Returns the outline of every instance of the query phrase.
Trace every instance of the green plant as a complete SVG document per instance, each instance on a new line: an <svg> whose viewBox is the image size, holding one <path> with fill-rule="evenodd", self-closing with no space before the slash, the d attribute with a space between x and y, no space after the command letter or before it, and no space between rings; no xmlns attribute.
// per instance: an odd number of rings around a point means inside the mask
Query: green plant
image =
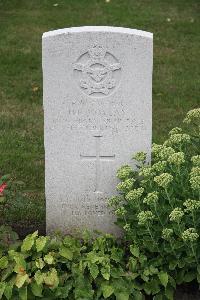
<svg viewBox="0 0 200 300"><path fill-rule="evenodd" d="M110 235L98 236L93 240L86 232L82 240L77 239L70 236L63 237L59 236L50 237L38 236L38 232L34 232L26 237L22 242L14 247L10 246L8 250L0 252L0 299L34 299L68 299L72 300L109 299L125 300L132 299L142 300L143 297L139 286L134 286L134 273L128 271L126 264L125 248L119 245L115 239Z"/></svg>
<svg viewBox="0 0 200 300"><path fill-rule="evenodd" d="M146 162L146 154L142 152L137 153L133 158L136 161L137 171L134 171L131 167L127 165L120 168L117 173L117 177L122 181L116 186L121 195L113 197L109 200L109 206L113 208L117 218L117 224L125 230L125 239L134 244L140 252L144 254L148 261L158 265L163 274L162 279L165 284L166 289L163 291L158 287L159 277L150 279L149 274L140 276L143 281L143 288L146 293L156 295L153 299L173 299L173 290L177 284L181 284L185 282L190 282L195 279L200 283L200 241L199 237L200 233L200 109L195 109L188 112L184 122L187 126L187 132L180 128L175 128L170 131L168 139L161 145L154 144L152 148L152 160L151 164ZM137 270L137 262L133 260Z"/></svg>

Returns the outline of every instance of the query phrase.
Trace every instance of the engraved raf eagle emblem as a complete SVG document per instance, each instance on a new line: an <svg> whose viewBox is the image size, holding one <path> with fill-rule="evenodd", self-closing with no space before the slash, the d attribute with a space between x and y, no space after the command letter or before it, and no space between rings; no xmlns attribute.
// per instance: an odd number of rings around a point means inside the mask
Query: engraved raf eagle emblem
<svg viewBox="0 0 200 300"><path fill-rule="evenodd" d="M80 87L89 95L108 95L112 89L116 86L117 81L112 74L117 70L121 70L121 66L115 57L108 52L100 45L96 45L91 48L82 56L80 58L74 65L74 70L79 71L81 75L79 82Z"/></svg>

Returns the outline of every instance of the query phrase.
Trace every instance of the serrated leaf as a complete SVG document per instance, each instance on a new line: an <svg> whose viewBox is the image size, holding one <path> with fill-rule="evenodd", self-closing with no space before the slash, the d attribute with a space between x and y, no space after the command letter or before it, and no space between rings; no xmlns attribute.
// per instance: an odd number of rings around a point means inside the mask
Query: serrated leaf
<svg viewBox="0 0 200 300"><path fill-rule="evenodd" d="M129 300L129 293L125 292L123 292L115 294L116 298L116 300Z"/></svg>
<svg viewBox="0 0 200 300"><path fill-rule="evenodd" d="M34 296L38 297L42 297L42 293L43 287L42 285L38 285L37 282L32 282L31 284L31 288L32 292L34 295Z"/></svg>
<svg viewBox="0 0 200 300"><path fill-rule="evenodd" d="M14 268L14 272L21 274L25 274L24 273L26 269L26 262L22 255L18 254L19 255L16 255L12 258L15 260L16 264Z"/></svg>
<svg viewBox="0 0 200 300"><path fill-rule="evenodd" d="M110 266L108 265L106 266L101 268L101 273L104 279L109 280L110 278Z"/></svg>
<svg viewBox="0 0 200 300"><path fill-rule="evenodd" d="M48 272L44 274L44 282L49 288L53 289L57 287L59 283L59 280L56 269L52 268L54 269L52 269Z"/></svg>
<svg viewBox="0 0 200 300"><path fill-rule="evenodd" d="M160 272L158 275L159 278L161 283L164 287L166 287L168 283L168 278L169 280L168 274L165 272Z"/></svg>
<svg viewBox="0 0 200 300"><path fill-rule="evenodd" d="M19 300L28 300L27 295L27 287L24 287L20 289L19 292Z"/></svg>
<svg viewBox="0 0 200 300"><path fill-rule="evenodd" d="M173 288L169 287L167 288L166 288L165 292L165 296L166 296L168 300L173 300L174 298L174 292Z"/></svg>
<svg viewBox="0 0 200 300"><path fill-rule="evenodd" d="M30 279L29 278L27 274L17 274L15 284L19 289L23 286L26 281L26 280Z"/></svg>
<svg viewBox="0 0 200 300"><path fill-rule="evenodd" d="M104 284L103 286L102 284L102 289L103 295L105 299L109 297L114 293L114 289L112 285L110 285Z"/></svg>
<svg viewBox="0 0 200 300"><path fill-rule="evenodd" d="M37 252L39 252L43 250L48 240L48 237L41 236L37 238L36 243L36 248Z"/></svg>
<svg viewBox="0 0 200 300"><path fill-rule="evenodd" d="M10 300L12 296L13 285L8 283L5 288L4 292L4 296L5 296L7 300Z"/></svg>
<svg viewBox="0 0 200 300"><path fill-rule="evenodd" d="M70 249L63 246L63 247L60 248L59 253L59 254L65 258L69 259L67 260L72 260L73 256L73 253Z"/></svg>
<svg viewBox="0 0 200 300"><path fill-rule="evenodd" d="M90 273L94 280L95 278L96 280L97 275L98 277L99 271L98 266L94 264L89 265L88 267L90 271Z"/></svg>
<svg viewBox="0 0 200 300"><path fill-rule="evenodd" d="M139 247L131 245L130 247L130 251L132 255L138 258L139 256L140 250L139 252Z"/></svg>
<svg viewBox="0 0 200 300"><path fill-rule="evenodd" d="M37 271L34 276L34 278L37 284L40 285L43 283L44 279L44 275L41 271Z"/></svg>
<svg viewBox="0 0 200 300"><path fill-rule="evenodd" d="M131 272L135 272L136 271L137 261L135 258L131 257L130 257L129 261L129 265L128 263Z"/></svg>
<svg viewBox="0 0 200 300"><path fill-rule="evenodd" d="M5 288L6 286L5 282L0 282L0 299L1 299L4 293Z"/></svg>
<svg viewBox="0 0 200 300"><path fill-rule="evenodd" d="M23 252L30 251L34 244L35 240L38 235L38 231L37 231L32 234L27 236L24 240L21 247L21 251Z"/></svg>
<svg viewBox="0 0 200 300"><path fill-rule="evenodd" d="M47 264L51 264L50 265L54 263L54 257L50 254L52 253L48 253L48 254L44 256L44 260Z"/></svg>
<svg viewBox="0 0 200 300"><path fill-rule="evenodd" d="M45 265L45 264L42 258L40 258L36 260L35 263L37 268L39 269L43 269Z"/></svg>
<svg viewBox="0 0 200 300"><path fill-rule="evenodd" d="M5 269L8 265L8 260L6 256L4 256L0 258L0 269Z"/></svg>

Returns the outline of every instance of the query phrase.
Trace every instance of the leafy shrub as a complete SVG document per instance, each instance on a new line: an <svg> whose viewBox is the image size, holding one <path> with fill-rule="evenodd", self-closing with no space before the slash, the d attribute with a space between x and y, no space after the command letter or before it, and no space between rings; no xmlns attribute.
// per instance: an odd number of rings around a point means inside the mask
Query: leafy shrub
<svg viewBox="0 0 200 300"><path fill-rule="evenodd" d="M136 154L134 158L138 170L134 170L129 166L123 166L116 174L121 181L117 187L119 195L109 199L109 206L113 208L117 218L117 224L124 229L124 237L120 242L109 234L98 236L94 239L86 231L81 240L70 236L63 237L59 235L53 237L45 236L38 236L38 232L28 235L23 241L19 241L18 236L7 227L0 227L0 299L19 299L23 300L39 299L100 300L104 299L117 300L144 300L146 295L150 295L156 300L174 299L174 292L177 284L187 283L195 280L200 283L200 176L200 109L189 111L184 122L189 125L186 133L182 128L175 128L170 131L168 139L161 145L152 145L152 164L146 163L146 154L142 152ZM6 178L1 178L0 185L0 201L4 206L11 201L16 192L2 181ZM1 199L5 193L6 199Z"/></svg>
<svg viewBox="0 0 200 300"><path fill-rule="evenodd" d="M173 299L173 290L177 284L181 284L185 282L190 282L195 279L200 283L200 169L200 109L195 109L188 112L184 122L187 126L186 132L181 128L175 128L170 131L168 139L161 145L153 144L152 149L152 160L151 164L146 162L146 154L142 152L137 153L133 158L136 162L137 168L137 172L127 165L123 166L117 171L117 176L121 181L116 188L121 195L113 197L109 200L109 206L113 208L117 218L117 224L125 230L125 239L134 244L145 257L151 262L153 267L158 266L163 272L162 280L166 287L166 292L160 291L157 279L149 277L150 272L143 269L143 274L138 278L143 280L143 288L146 293L156 295L154 299ZM138 261L134 261L134 268L138 273ZM168 287L169 277L171 282ZM128 262L132 263L132 257ZM175 282L171 279L174 278Z"/></svg>
<svg viewBox="0 0 200 300"><path fill-rule="evenodd" d="M131 272L126 264L126 258L125 251L111 235L99 236L94 240L86 233L83 239L79 240L69 236L64 237L58 236L51 237L38 236L38 232L34 232L26 237L23 242L10 246L6 251L2 251L0 257L0 298L5 299L61 299L79 300L102 299L115 299L119 300L138 299L143 299L140 287L133 285L135 274ZM133 254L137 256L137 250L135 249Z"/></svg>

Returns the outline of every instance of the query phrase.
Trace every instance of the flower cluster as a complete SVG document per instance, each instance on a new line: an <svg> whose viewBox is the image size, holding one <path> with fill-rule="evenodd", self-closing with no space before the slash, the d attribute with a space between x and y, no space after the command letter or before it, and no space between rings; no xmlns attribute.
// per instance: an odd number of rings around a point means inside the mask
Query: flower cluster
<svg viewBox="0 0 200 300"><path fill-rule="evenodd" d="M160 161L158 162L153 164L151 168L152 168L152 171L157 173L164 172L167 165L167 162L165 161Z"/></svg>
<svg viewBox="0 0 200 300"><path fill-rule="evenodd" d="M144 191L144 188L140 187L142 188L139 188L129 191L125 197L126 200L132 202L136 201L140 199Z"/></svg>
<svg viewBox="0 0 200 300"><path fill-rule="evenodd" d="M118 216L124 216L126 214L126 210L123 206L119 208L115 211L115 214Z"/></svg>
<svg viewBox="0 0 200 300"><path fill-rule="evenodd" d="M187 212L191 212L196 210L200 208L200 201L188 199L189 200L187 200L182 204L186 207L185 210Z"/></svg>
<svg viewBox="0 0 200 300"><path fill-rule="evenodd" d="M199 234L196 232L195 228L190 228L186 230L182 233L182 238L185 242L190 241L188 242L193 242L197 240L199 238Z"/></svg>
<svg viewBox="0 0 200 300"><path fill-rule="evenodd" d="M167 187L173 180L173 176L171 174L167 173L162 173L161 175L154 177L154 180L158 185L159 186L164 188L168 188Z"/></svg>
<svg viewBox="0 0 200 300"><path fill-rule="evenodd" d="M198 108L196 109L191 110L187 113L186 117L183 122L189 124L192 122L197 122L195 121L200 120L200 108Z"/></svg>
<svg viewBox="0 0 200 300"><path fill-rule="evenodd" d="M194 167L191 169L190 176L193 177L200 176L200 167Z"/></svg>
<svg viewBox="0 0 200 300"><path fill-rule="evenodd" d="M195 190L199 191L200 189L200 176L194 176L196 177L191 177L189 181L190 181L191 187L194 191Z"/></svg>
<svg viewBox="0 0 200 300"><path fill-rule="evenodd" d="M162 238L166 240L170 240L171 237L173 233L173 229L165 228L162 230Z"/></svg>
<svg viewBox="0 0 200 300"><path fill-rule="evenodd" d="M200 167L200 155L195 155L197 156L193 156L191 159L192 162L194 166L196 166Z"/></svg>
<svg viewBox="0 0 200 300"><path fill-rule="evenodd" d="M123 227L123 228L126 232L130 232L131 228L130 224L126 223Z"/></svg>
<svg viewBox="0 0 200 300"><path fill-rule="evenodd" d="M127 179L125 181L121 182L117 185L117 190L121 192L127 192L131 190L132 189L135 182L135 179L131 178Z"/></svg>
<svg viewBox="0 0 200 300"><path fill-rule="evenodd" d="M182 128L177 127L173 128L169 133L169 136L176 134L182 133Z"/></svg>
<svg viewBox="0 0 200 300"><path fill-rule="evenodd" d="M108 206L111 207L117 207L122 200L122 197L118 196L115 196L111 197L108 201Z"/></svg>
<svg viewBox="0 0 200 300"><path fill-rule="evenodd" d="M178 166L185 163L185 156L183 152L178 152L173 154L168 158L168 162L174 165L177 165Z"/></svg>
<svg viewBox="0 0 200 300"><path fill-rule="evenodd" d="M191 140L190 135L183 133L178 133L171 135L169 138L164 144L168 146L178 146L182 144L189 143Z"/></svg>
<svg viewBox="0 0 200 300"><path fill-rule="evenodd" d="M142 152L137 152L133 157L133 159L137 160L136 161L144 163L146 160L147 154L145 152L141 151Z"/></svg>
<svg viewBox="0 0 200 300"><path fill-rule="evenodd" d="M158 192L150 192L152 193L148 193L146 197L144 198L143 203L146 203L148 205L155 205L158 201Z"/></svg>
<svg viewBox="0 0 200 300"><path fill-rule="evenodd" d="M146 225L153 220L155 216L153 214L151 211L142 211L137 215L138 219L138 224L141 225Z"/></svg>
<svg viewBox="0 0 200 300"><path fill-rule="evenodd" d="M182 209L177 207L178 208L176 208L170 213L169 217L170 221L180 222L180 221L184 215L184 213Z"/></svg>
<svg viewBox="0 0 200 300"><path fill-rule="evenodd" d="M200 189L200 167L193 167L190 173L190 179L189 179L191 186L192 189L195 190L199 191Z"/></svg>
<svg viewBox="0 0 200 300"><path fill-rule="evenodd" d="M142 167L139 173L139 176L145 177L149 177L152 176L152 168L149 166L145 166L143 167Z"/></svg>
<svg viewBox="0 0 200 300"><path fill-rule="evenodd" d="M154 160L159 159L159 155L161 150L163 147L163 146L159 144L153 143L152 146L152 150L151 148L152 152L152 155L154 159Z"/></svg>
<svg viewBox="0 0 200 300"><path fill-rule="evenodd" d="M133 173L133 170L132 169L129 165L125 165L121 167L117 172L117 176L120 180L124 180L130 178Z"/></svg>
<svg viewBox="0 0 200 300"><path fill-rule="evenodd" d="M172 155L176 152L175 151L172 147L163 146L159 154L160 159L165 160L166 160Z"/></svg>

